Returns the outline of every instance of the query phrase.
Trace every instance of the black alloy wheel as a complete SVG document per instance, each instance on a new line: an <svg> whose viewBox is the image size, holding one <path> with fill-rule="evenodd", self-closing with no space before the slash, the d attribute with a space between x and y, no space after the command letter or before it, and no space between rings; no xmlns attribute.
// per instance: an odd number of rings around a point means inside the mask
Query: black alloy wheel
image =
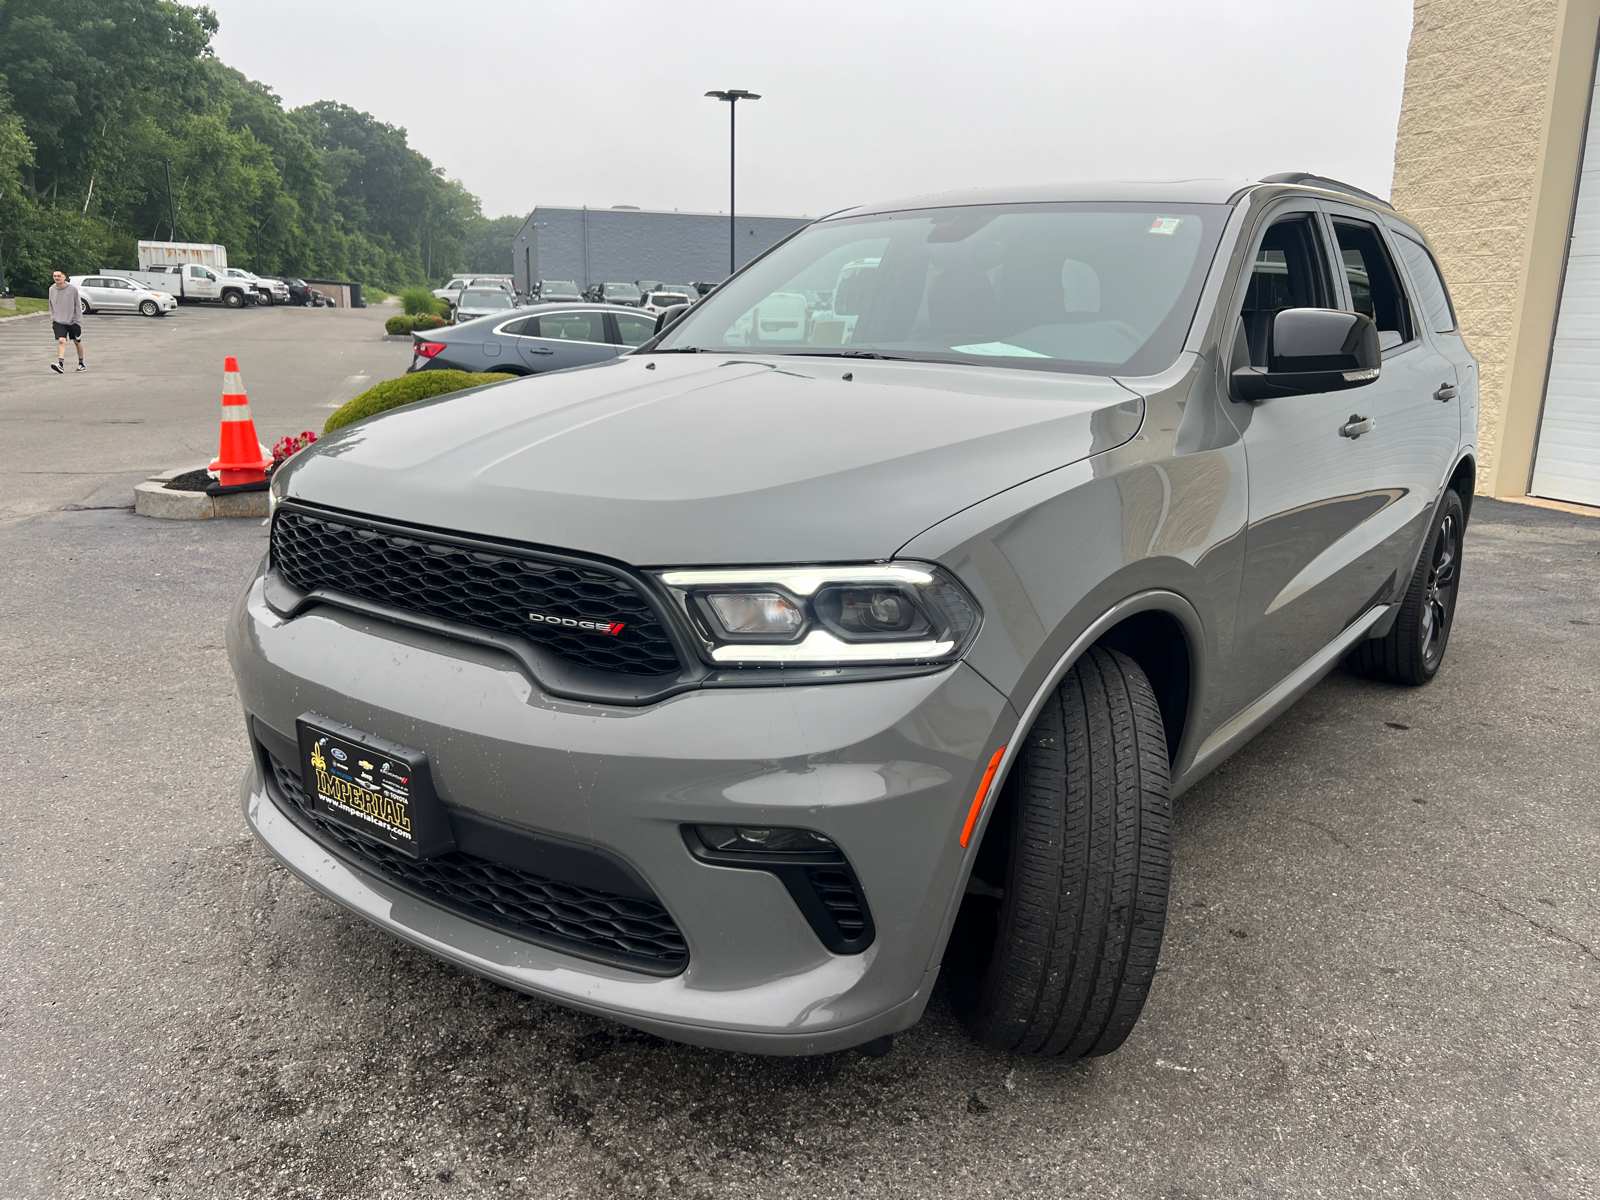
<svg viewBox="0 0 1600 1200"><path fill-rule="evenodd" d="M155 317L159 315L159 305L154 301L148 299L140 303L139 310L145 317Z"/></svg>
<svg viewBox="0 0 1600 1200"><path fill-rule="evenodd" d="M1446 491L1393 625L1385 636L1361 642L1345 661L1350 671L1366 678L1418 687L1431 681L1442 665L1452 628L1461 575L1465 510L1459 496L1453 489Z"/></svg>
<svg viewBox="0 0 1600 1200"><path fill-rule="evenodd" d="M1171 803L1167 742L1159 705L1144 672L1128 656L1096 646L1070 669L1027 733L991 818L943 961L956 1012L977 1040L991 1047L1037 1056L1090 1057L1111 1053L1123 1043L1138 1020L1152 984L1163 935L1171 869Z"/></svg>

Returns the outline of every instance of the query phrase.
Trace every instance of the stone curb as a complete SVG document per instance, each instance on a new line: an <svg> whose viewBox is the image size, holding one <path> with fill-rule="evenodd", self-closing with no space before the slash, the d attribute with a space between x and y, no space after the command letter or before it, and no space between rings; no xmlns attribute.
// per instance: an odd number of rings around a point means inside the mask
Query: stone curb
<svg viewBox="0 0 1600 1200"><path fill-rule="evenodd" d="M0 323L4 323L48 315L48 309L31 313L19 314L7 316L0 316ZM1 313L6 310L0 310Z"/></svg>
<svg viewBox="0 0 1600 1200"><path fill-rule="evenodd" d="M268 495L266 491L238 493L213 497L205 492L170 490L164 486L165 482L183 473L204 468L205 463L176 468L160 473L137 485L134 490L134 510L136 514L159 519L186 520L239 517L266 518L269 514Z"/></svg>

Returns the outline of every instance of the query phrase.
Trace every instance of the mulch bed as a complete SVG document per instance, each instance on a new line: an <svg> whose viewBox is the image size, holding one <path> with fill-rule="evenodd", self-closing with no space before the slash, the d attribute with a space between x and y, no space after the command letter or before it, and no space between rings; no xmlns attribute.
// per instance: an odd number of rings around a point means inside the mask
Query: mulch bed
<svg viewBox="0 0 1600 1200"><path fill-rule="evenodd" d="M198 469L181 474L164 483L164 487L169 490L175 490L197 492L204 492L208 486L214 481L205 469Z"/></svg>

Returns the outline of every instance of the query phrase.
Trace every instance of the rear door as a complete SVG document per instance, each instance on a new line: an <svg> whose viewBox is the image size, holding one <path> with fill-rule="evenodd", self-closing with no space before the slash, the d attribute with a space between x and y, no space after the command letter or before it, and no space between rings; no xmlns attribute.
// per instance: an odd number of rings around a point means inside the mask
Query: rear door
<svg viewBox="0 0 1600 1200"><path fill-rule="evenodd" d="M1248 473L1248 520L1235 649L1231 657L1224 704L1229 713L1238 712L1294 672L1368 607L1382 577L1372 578L1374 549L1364 524L1382 502L1372 495L1370 437L1342 435L1352 414L1363 410L1364 387L1352 390L1231 403L1228 412L1242 434ZM1302 307L1335 308L1341 295L1329 249L1329 230L1316 202L1308 199L1274 211L1265 229L1259 232L1249 276L1242 281L1230 366L1267 365L1274 318L1283 309Z"/></svg>
<svg viewBox="0 0 1600 1200"><path fill-rule="evenodd" d="M653 316L646 314L636 314L625 312L618 312L610 315L616 331L615 339L621 347L628 348L637 347L654 336L656 320Z"/></svg>
<svg viewBox="0 0 1600 1200"><path fill-rule="evenodd" d="M1382 564L1393 574L1390 599L1400 599L1431 521L1437 497L1452 467L1459 444L1459 383L1456 367L1427 335L1383 230L1363 210L1329 206L1342 269L1343 306L1372 317L1378 328L1383 357L1380 379L1349 394L1353 405L1374 421L1367 439L1373 463L1373 487L1383 506L1369 518L1370 536L1382 544Z"/></svg>
<svg viewBox="0 0 1600 1200"><path fill-rule="evenodd" d="M605 313L592 311L557 311L540 313L527 319L522 326L523 334L515 339L524 366L536 373L597 362L615 356L617 350L607 336Z"/></svg>

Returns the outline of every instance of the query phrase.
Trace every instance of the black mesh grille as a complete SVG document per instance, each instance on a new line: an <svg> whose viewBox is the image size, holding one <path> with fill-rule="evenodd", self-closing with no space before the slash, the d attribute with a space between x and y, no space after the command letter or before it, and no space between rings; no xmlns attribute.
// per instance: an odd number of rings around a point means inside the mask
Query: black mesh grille
<svg viewBox="0 0 1600 1200"><path fill-rule="evenodd" d="M607 570L552 561L508 548L502 553L449 544L424 531L403 535L348 521L286 509L277 513L272 532L272 564L287 582L301 591L324 589L471 626L528 638L566 661L598 670L636 676L659 676L679 671L679 658L652 608L627 580ZM560 619L623 624L615 635L535 622L529 614Z"/></svg>
<svg viewBox="0 0 1600 1200"><path fill-rule="evenodd" d="M288 814L329 850L427 899L533 942L657 974L675 974L686 965L688 956L683 937L667 911L656 901L631 898L554 880L457 851L418 862L390 848L359 837L315 813L298 772L265 751L278 790L296 809Z"/></svg>
<svg viewBox="0 0 1600 1200"><path fill-rule="evenodd" d="M865 902L858 889L853 873L847 865L834 866L809 866L805 868L807 878L844 939L851 940L861 937L867 926Z"/></svg>

